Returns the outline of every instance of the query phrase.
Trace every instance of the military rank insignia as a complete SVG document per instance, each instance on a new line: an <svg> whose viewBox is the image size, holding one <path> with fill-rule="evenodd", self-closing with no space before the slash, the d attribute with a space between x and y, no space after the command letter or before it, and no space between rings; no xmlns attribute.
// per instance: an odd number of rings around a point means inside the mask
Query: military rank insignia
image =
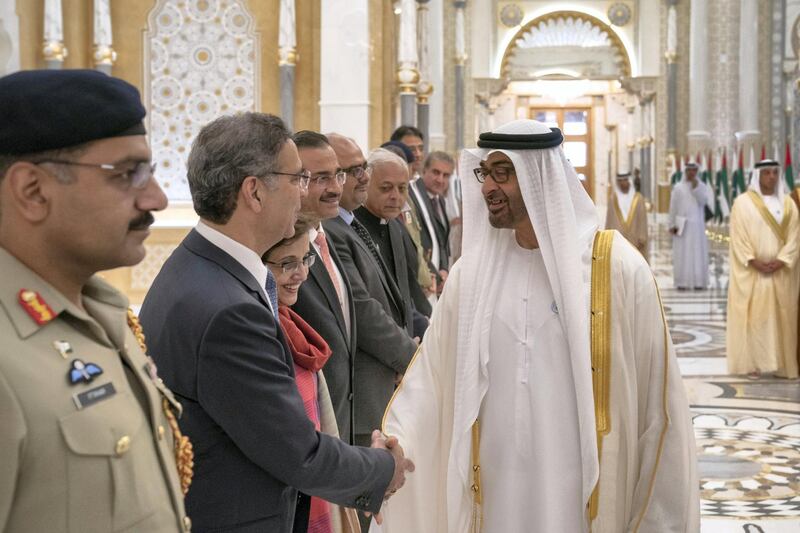
<svg viewBox="0 0 800 533"><path fill-rule="evenodd" d="M70 384L87 383L91 383L95 378L103 373L103 370L97 365L91 362L85 363L79 359L74 359L71 364L68 374L68 379Z"/></svg>
<svg viewBox="0 0 800 533"><path fill-rule="evenodd" d="M55 314L51 308L37 292L25 289L21 289L18 294L18 301L23 308L38 325L44 325L51 321L55 318Z"/></svg>

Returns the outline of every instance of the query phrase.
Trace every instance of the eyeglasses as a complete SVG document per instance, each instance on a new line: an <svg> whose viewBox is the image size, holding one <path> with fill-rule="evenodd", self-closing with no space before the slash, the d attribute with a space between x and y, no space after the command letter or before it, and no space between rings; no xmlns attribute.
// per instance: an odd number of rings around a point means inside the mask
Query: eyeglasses
<svg viewBox="0 0 800 533"><path fill-rule="evenodd" d="M137 162L131 167L126 167L129 163L115 165L111 164L95 164L56 159L44 159L35 164L48 163L95 168L115 172L111 179L120 183L125 188L143 189L154 175L156 168L156 164L148 161L141 161Z"/></svg>
<svg viewBox="0 0 800 533"><path fill-rule="evenodd" d="M269 175L282 175L294 177L291 181L292 184L298 185L301 190L305 190L308 188L309 182L311 178L311 174L309 170L304 170L299 173L289 173L273 171L268 172Z"/></svg>
<svg viewBox="0 0 800 533"><path fill-rule="evenodd" d="M480 167L473 169L474 174L479 183L484 183L487 177L491 176L494 182L498 184L507 183L511 175L515 175L515 171L513 167L505 166L496 166L489 169L482 167Z"/></svg>
<svg viewBox="0 0 800 533"><path fill-rule="evenodd" d="M361 179L368 171L368 165L366 162L360 165L356 165L346 168L341 171L352 176L356 179Z"/></svg>
<svg viewBox="0 0 800 533"><path fill-rule="evenodd" d="M320 186L325 187L329 186L335 180L339 186L345 183L346 178L346 174L343 170L339 170L333 174L324 174L311 177L310 181Z"/></svg>
<svg viewBox="0 0 800 533"><path fill-rule="evenodd" d="M310 268L315 263L316 255L310 252L309 252L300 260L290 261L279 263L264 261L268 264L278 267L280 267L283 273L293 273L299 270L300 266L303 265Z"/></svg>

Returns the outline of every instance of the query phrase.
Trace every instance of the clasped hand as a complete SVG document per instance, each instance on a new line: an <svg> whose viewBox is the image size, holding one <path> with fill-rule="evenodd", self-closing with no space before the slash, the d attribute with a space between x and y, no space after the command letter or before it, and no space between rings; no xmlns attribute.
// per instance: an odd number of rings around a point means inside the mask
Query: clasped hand
<svg viewBox="0 0 800 533"><path fill-rule="evenodd" d="M785 266L783 262L777 259L769 261L764 261L757 259L751 259L748 264L758 271L765 274L771 274L779 270Z"/></svg>
<svg viewBox="0 0 800 533"><path fill-rule="evenodd" d="M411 460L406 458L397 438L392 436L385 436L379 429L372 432L372 448L385 449L391 453L394 459L395 467L393 476L387 488L385 495L385 500L389 499L392 495L404 485L406 472L413 472L415 468L414 464ZM383 520L379 512L375 517L377 523L381 524Z"/></svg>

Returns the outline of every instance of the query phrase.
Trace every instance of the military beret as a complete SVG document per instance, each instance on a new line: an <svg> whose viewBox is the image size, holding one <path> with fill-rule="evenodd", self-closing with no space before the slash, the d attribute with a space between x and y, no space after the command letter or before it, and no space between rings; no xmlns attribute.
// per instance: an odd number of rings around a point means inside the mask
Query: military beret
<svg viewBox="0 0 800 533"><path fill-rule="evenodd" d="M404 143L400 141L387 141L380 146L381 148L394 147L398 148L403 154L403 156L407 163L411 163L415 160L415 156L409 147Z"/></svg>
<svg viewBox="0 0 800 533"><path fill-rule="evenodd" d="M140 135L146 133L142 120L146 113L141 101L139 91L129 83L94 70L29 70L17 72L0 78L0 154L11 155L31 153L74 146L94 140L127 135Z"/></svg>

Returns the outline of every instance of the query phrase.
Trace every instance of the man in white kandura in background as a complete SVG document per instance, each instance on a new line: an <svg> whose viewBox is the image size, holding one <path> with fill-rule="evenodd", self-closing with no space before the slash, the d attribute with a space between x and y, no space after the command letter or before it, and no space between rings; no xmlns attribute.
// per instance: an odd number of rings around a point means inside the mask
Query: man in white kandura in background
<svg viewBox="0 0 800 533"><path fill-rule="evenodd" d="M627 240L637 248L646 260L648 260L648 226L646 204L643 196L636 191L631 181L631 173L617 173L614 189L609 200L605 228L619 231Z"/></svg>
<svg viewBox="0 0 800 533"><path fill-rule="evenodd" d="M709 265L708 240L705 231L705 205L714 205L714 193L710 187L697 178L698 166L695 162L688 162L682 180L672 189L669 214L669 224L670 232L673 236L673 255L674 285L679 290L686 290L690 289L701 290L708 288L709 282Z"/></svg>
<svg viewBox="0 0 800 533"><path fill-rule="evenodd" d="M798 260L798 212L792 199L785 192L778 162L771 160L763 160L756 164L748 192L737 197L733 205L730 218L730 278L728 298L727 347L728 370L732 374L746 374L755 380L763 373L776 373L779 377L798 378L798 362L796 357L798 300L798 278L795 266Z"/></svg>
<svg viewBox="0 0 800 533"><path fill-rule="evenodd" d="M391 402L384 421L384 433L396 436L418 468L402 490L384 507L382 533L466 533L588 532L598 533L699 531L699 503L694 440L686 397L652 273L641 255L617 231L598 232L595 209L563 152L561 131L532 120L517 120L480 136L477 149L463 151L460 167L465 175L473 168L477 179L464 180L464 255L454 266L422 345Z"/></svg>

